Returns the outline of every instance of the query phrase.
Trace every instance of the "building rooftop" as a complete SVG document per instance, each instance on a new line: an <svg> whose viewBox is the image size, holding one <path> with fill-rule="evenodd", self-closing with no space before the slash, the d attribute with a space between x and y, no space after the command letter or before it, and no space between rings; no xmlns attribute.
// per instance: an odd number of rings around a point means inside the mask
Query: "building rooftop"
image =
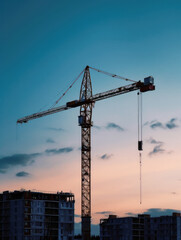
<svg viewBox="0 0 181 240"><path fill-rule="evenodd" d="M50 192L43 192L27 190L21 189L23 190L17 190L10 192L12 191L5 191L2 193L0 193L0 200L2 200L5 198L6 200L21 199L29 199L46 200L52 200L57 201L61 200L64 201L71 200L69 201L74 201L74 193L62 192L63 191L54 193Z"/></svg>

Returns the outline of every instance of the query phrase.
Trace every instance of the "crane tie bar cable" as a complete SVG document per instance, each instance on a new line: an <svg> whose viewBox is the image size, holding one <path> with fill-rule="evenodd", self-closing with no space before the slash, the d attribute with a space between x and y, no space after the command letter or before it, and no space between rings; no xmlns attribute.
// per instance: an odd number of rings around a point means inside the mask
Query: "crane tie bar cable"
<svg viewBox="0 0 181 240"><path fill-rule="evenodd" d="M70 89L71 87L72 89L72 87L82 74L84 72L85 68L83 70L77 77L73 82L68 88L59 98L52 106L50 109L54 107L65 95Z"/></svg>
<svg viewBox="0 0 181 240"><path fill-rule="evenodd" d="M112 77L115 78L121 79L126 81L130 81L136 83L137 81L126 78L115 74L109 73L105 71L100 70L89 66L89 68L96 71L104 74Z"/></svg>
<svg viewBox="0 0 181 240"><path fill-rule="evenodd" d="M91 69L104 74L112 77L115 78L121 79L126 81L130 81L136 83L137 81L126 78L123 77L115 74L109 73L105 71L100 70L89 66L86 67L89 67ZM50 109L54 107L56 107L54 106L58 104L58 103L72 87L82 74L85 70L85 67L83 70L73 82L68 88L59 98L52 106Z"/></svg>

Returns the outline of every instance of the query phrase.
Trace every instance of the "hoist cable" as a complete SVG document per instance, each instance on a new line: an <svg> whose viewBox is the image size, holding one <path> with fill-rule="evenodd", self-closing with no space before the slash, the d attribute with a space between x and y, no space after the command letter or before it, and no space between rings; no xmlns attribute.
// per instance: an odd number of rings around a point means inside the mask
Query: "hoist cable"
<svg viewBox="0 0 181 240"><path fill-rule="evenodd" d="M140 191L140 204L142 204L142 155L141 151L143 150L142 145L142 94L139 92L137 93L138 97L138 143L139 159L139 166L140 170L139 179L140 185L139 183Z"/></svg>
<svg viewBox="0 0 181 240"><path fill-rule="evenodd" d="M141 134L140 138L141 136L141 142L142 140L142 94L140 91L140 136Z"/></svg>
<svg viewBox="0 0 181 240"><path fill-rule="evenodd" d="M142 93L140 92L137 93L138 97L138 141L142 141Z"/></svg>
<svg viewBox="0 0 181 240"><path fill-rule="evenodd" d="M138 150L141 151L143 150L143 146L142 135L142 96L140 92L137 93L138 97Z"/></svg>
<svg viewBox="0 0 181 240"><path fill-rule="evenodd" d="M139 154L139 158L140 172L140 204L142 204L142 155L140 151Z"/></svg>
<svg viewBox="0 0 181 240"><path fill-rule="evenodd" d="M126 81L130 81L136 83L137 81L126 78L118 75L114 74L101 70L94 68L89 66L89 68L96 71L104 74L112 77L115 78L121 79Z"/></svg>
<svg viewBox="0 0 181 240"><path fill-rule="evenodd" d="M139 102L137 102L138 106L138 142L140 139L140 103L139 99L140 101L139 95L140 93L139 92L137 93L138 99L137 101Z"/></svg>

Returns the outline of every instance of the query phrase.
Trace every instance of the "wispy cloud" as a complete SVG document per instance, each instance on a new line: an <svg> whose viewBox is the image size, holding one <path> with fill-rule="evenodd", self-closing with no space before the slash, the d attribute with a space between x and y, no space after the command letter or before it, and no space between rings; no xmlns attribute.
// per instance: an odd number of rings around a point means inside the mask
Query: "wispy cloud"
<svg viewBox="0 0 181 240"><path fill-rule="evenodd" d="M45 141L48 143L55 143L55 141L53 139L49 138Z"/></svg>
<svg viewBox="0 0 181 240"><path fill-rule="evenodd" d="M110 154L102 154L104 155L100 156L100 159L107 160L109 159L114 155Z"/></svg>
<svg viewBox="0 0 181 240"><path fill-rule="evenodd" d="M178 119L176 118L171 118L170 120L165 123L159 122L161 121L154 120L150 122L146 122L144 125L144 126L149 125L151 129L166 129L164 130L168 129L171 130L176 128L180 126L177 124Z"/></svg>
<svg viewBox="0 0 181 240"><path fill-rule="evenodd" d="M55 131L58 132L56 131L60 132L65 130L61 128L59 128L49 127L45 129L52 131Z"/></svg>
<svg viewBox="0 0 181 240"><path fill-rule="evenodd" d="M152 216L150 217L157 217L164 216L168 216L172 215L173 212L180 212L180 210L173 209L169 209L155 208L151 208L149 209L148 209L144 212L141 214L148 214ZM126 213L127 217L128 216L134 217L138 215L137 214L130 212Z"/></svg>
<svg viewBox="0 0 181 240"><path fill-rule="evenodd" d="M125 131L123 130L125 129L120 126L112 122L110 123L108 123L106 127L106 129L115 129L119 131Z"/></svg>
<svg viewBox="0 0 181 240"><path fill-rule="evenodd" d="M16 173L16 177L29 177L31 175L27 172L23 171Z"/></svg>
<svg viewBox="0 0 181 240"><path fill-rule="evenodd" d="M149 156L155 155L156 154L165 152L165 148L164 150L162 147L164 143L160 141L158 141L152 138L151 138L147 141L151 144L157 145L156 146L155 145L153 149L149 154Z"/></svg>
<svg viewBox="0 0 181 240"><path fill-rule="evenodd" d="M0 159L0 173L6 173L8 169L13 167L20 166L27 166L32 165L35 161L36 158L42 154L39 153L35 153L31 154L16 154L9 156L4 157Z"/></svg>
<svg viewBox="0 0 181 240"><path fill-rule="evenodd" d="M59 154L72 152L74 149L71 147L64 147L66 148L53 149L49 149L45 150L45 153L48 154L53 154L54 155Z"/></svg>
<svg viewBox="0 0 181 240"><path fill-rule="evenodd" d="M180 210L170 209L155 208L151 208L149 209L143 213L145 214L149 214L153 217L156 217L168 215L172 215L173 212L180 212Z"/></svg>
<svg viewBox="0 0 181 240"><path fill-rule="evenodd" d="M171 192L172 195L176 195L178 193L174 192Z"/></svg>
<svg viewBox="0 0 181 240"><path fill-rule="evenodd" d="M163 148L164 142L155 140L156 139L151 138L147 141L151 144L156 146L153 147L153 150L151 152L150 151L148 155L151 156L158 154L167 153L167 154L171 154L173 152L171 151L167 151Z"/></svg>
<svg viewBox="0 0 181 240"><path fill-rule="evenodd" d="M94 125L93 124L93 128L96 128L94 129L100 130L102 128L100 126Z"/></svg>
<svg viewBox="0 0 181 240"><path fill-rule="evenodd" d="M165 151L166 150L162 148L162 144L158 144L160 145L155 146L151 152L149 153L149 157L150 156L160 153L164 153Z"/></svg>
<svg viewBox="0 0 181 240"><path fill-rule="evenodd" d="M132 217L136 217L137 215L137 214L130 212L125 213L127 216Z"/></svg>
<svg viewBox="0 0 181 240"><path fill-rule="evenodd" d="M159 121L155 121L150 123L150 128L154 129L159 128L160 128L164 129L164 125L160 122Z"/></svg>
<svg viewBox="0 0 181 240"><path fill-rule="evenodd" d="M156 139L150 138L148 141L149 143L154 144L163 144L163 142L155 140Z"/></svg>
<svg viewBox="0 0 181 240"><path fill-rule="evenodd" d="M169 129L177 128L178 126L176 123L177 119L176 118L172 118L171 120L166 123L166 127Z"/></svg>
<svg viewBox="0 0 181 240"><path fill-rule="evenodd" d="M95 214L102 215L106 215L107 216L116 214L114 212L110 211L102 211L100 212L95 212Z"/></svg>
<svg viewBox="0 0 181 240"><path fill-rule="evenodd" d="M97 125L93 125L93 128L99 130L105 129L109 130L114 129L118 131L124 131L126 130L119 125L115 123L111 122L109 123L105 126L101 126L103 127Z"/></svg>
<svg viewBox="0 0 181 240"><path fill-rule="evenodd" d="M14 167L24 167L32 165L35 161L37 157L44 155L55 155L60 154L73 152L72 151L75 149L71 147L64 147L66 148L52 149L47 149L44 151L40 153L24 154L15 154L13 155L0 158L0 174L4 174L6 173L8 169L10 169ZM19 176L18 176L16 177L21 177Z"/></svg>

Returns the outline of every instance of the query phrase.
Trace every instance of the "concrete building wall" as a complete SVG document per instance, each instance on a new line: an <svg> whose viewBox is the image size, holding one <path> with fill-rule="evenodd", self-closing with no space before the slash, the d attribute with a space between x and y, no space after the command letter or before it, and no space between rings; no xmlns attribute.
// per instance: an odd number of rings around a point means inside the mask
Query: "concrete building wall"
<svg viewBox="0 0 181 240"><path fill-rule="evenodd" d="M10 236L13 240L13 236L17 236L17 239L23 239L24 234L22 226L24 226L24 202L21 198L19 201L15 200L10 201L9 204L9 217L8 217L10 222L10 226L9 233Z"/></svg>
<svg viewBox="0 0 181 240"><path fill-rule="evenodd" d="M74 234L74 202L60 202L59 205L59 227L60 233L59 231L60 240L68 240L72 238L73 240ZM69 236L70 237L66 239L65 236Z"/></svg>
<svg viewBox="0 0 181 240"><path fill-rule="evenodd" d="M100 222L100 239L103 240L140 240L181 240L181 215L174 213L173 216L150 217L150 215L138 215L138 217L131 217L119 218L110 216L108 219L102 219Z"/></svg>
<svg viewBox="0 0 181 240"><path fill-rule="evenodd" d="M0 239L3 240L70 240L74 240L74 195L70 193L62 193L64 192L53 194L49 193L45 193L26 191L20 191L8 192L9 191L0 194Z"/></svg>

